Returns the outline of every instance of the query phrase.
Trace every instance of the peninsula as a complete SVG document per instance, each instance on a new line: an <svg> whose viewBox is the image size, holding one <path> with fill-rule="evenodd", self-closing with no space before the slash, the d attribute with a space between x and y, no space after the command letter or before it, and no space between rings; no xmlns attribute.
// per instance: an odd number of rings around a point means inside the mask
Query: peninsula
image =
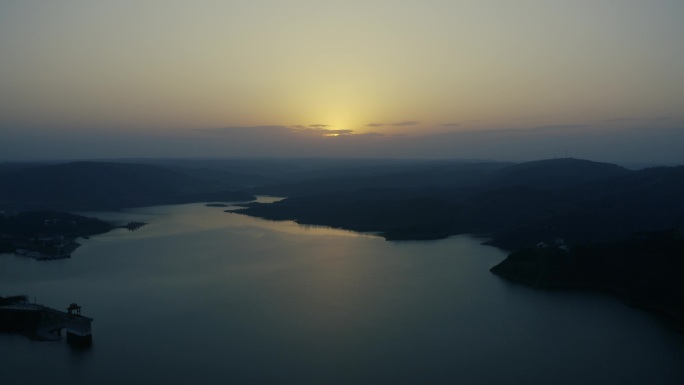
<svg viewBox="0 0 684 385"><path fill-rule="evenodd" d="M61 212L41 211L37 212L22 212L12 215L0 214L0 253L14 253L21 256L30 257L39 260L45 260L69 258L74 250L81 245L76 241L80 237L84 238L94 235L105 233L114 228L111 224L95 218L89 218L78 215Z"/></svg>
<svg viewBox="0 0 684 385"><path fill-rule="evenodd" d="M576 288L606 291L624 300L627 304L651 310L668 316L678 323L680 327L684 327L684 281L681 277L684 273L684 227L667 231L634 234L626 239L618 241L578 245L571 248L566 245L553 242L541 242L536 246L511 253L503 262L491 268L491 272L504 278L538 288L552 289L559 288Z"/></svg>

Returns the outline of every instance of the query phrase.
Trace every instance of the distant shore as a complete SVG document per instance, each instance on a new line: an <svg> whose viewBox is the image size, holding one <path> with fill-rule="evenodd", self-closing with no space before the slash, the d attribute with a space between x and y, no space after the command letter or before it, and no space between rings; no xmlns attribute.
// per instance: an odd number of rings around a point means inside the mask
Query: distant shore
<svg viewBox="0 0 684 385"><path fill-rule="evenodd" d="M3 236L0 240L0 252L9 253L38 260L50 260L70 258L72 253L80 246L76 239L81 238L87 239L91 236L106 233L116 227L96 218L90 218L79 215L62 212L46 211L37 212L22 212L11 215L6 215L0 218L0 232ZM136 229L145 224L137 222L132 222L124 226L130 230Z"/></svg>

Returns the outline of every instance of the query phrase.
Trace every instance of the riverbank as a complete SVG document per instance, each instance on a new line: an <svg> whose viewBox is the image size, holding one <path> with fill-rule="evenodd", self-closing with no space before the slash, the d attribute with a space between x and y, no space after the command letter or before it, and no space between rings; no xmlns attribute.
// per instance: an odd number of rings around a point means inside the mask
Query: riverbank
<svg viewBox="0 0 684 385"><path fill-rule="evenodd" d="M684 282L682 275L684 271L684 233L681 229L668 231L637 234L625 240L603 243L587 244L564 249L541 244L536 247L513 252L501 263L491 268L491 272L503 278L538 288L551 289L571 288L597 290L610 293L616 296L629 305L653 311L665 315L676 323L677 328L684 329Z"/></svg>
<svg viewBox="0 0 684 385"><path fill-rule="evenodd" d="M37 212L22 212L7 216L0 217L0 253L10 253L39 260L48 260L69 258L72 252L80 246L76 239L105 233L110 231L115 227L110 224L101 220L63 212L41 211Z"/></svg>

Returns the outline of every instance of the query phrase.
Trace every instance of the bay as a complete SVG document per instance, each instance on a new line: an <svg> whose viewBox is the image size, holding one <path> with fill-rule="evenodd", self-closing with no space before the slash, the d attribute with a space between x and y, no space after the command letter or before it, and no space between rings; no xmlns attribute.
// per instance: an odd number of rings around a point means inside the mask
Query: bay
<svg viewBox="0 0 684 385"><path fill-rule="evenodd" d="M221 208L192 204L131 209L118 213L90 213L102 219L123 222L138 220L150 223L135 232L120 229L85 241L71 259L46 262L0 254L0 295L25 294L48 306L65 308L73 301L83 306L83 314L93 318L93 346L86 350L75 350L64 342L35 342L14 334L0 333L0 381L3 385L56 383L87 384L227 384L287 383L298 384L606 384L684 384L684 337L651 314L630 308L610 297L582 291L541 291L506 282L487 271L507 255L501 250L480 244L484 240L464 235L437 241L389 242L371 235L318 227L304 227L292 222L273 222L226 212Z"/></svg>

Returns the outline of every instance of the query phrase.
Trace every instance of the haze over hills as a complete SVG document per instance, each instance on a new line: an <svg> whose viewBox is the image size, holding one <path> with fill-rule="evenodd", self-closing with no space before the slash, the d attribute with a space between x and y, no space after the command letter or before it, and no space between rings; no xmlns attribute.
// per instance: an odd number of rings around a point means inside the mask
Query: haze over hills
<svg viewBox="0 0 684 385"><path fill-rule="evenodd" d="M684 196L684 167L661 167L639 170L629 170L616 165L569 158L520 163L447 160L432 161L340 159L248 159L191 161L181 160L147 160L143 163L103 162L76 162L60 164L7 164L0 166L0 178L8 182L0 192L0 209L104 210L149 205L209 201L243 201L253 199L254 194L282 196L288 199L269 205L252 204L240 212L250 215L380 233L388 239L433 239L461 233L491 233L495 244L511 249L534 243L540 238L565 237L569 243L620 238L636 231L662 230L682 225L684 221L684 205L678 197Z"/></svg>
<svg viewBox="0 0 684 385"><path fill-rule="evenodd" d="M245 200L254 199L251 195L228 191L236 186L224 179L210 179L203 175L193 176L178 169L167 167L151 165L104 162L76 162L63 164L13 165L0 167L0 178L6 182L4 188L0 190L0 208L16 211L31 209L72 210L108 210L139 206L223 199L228 200Z"/></svg>

